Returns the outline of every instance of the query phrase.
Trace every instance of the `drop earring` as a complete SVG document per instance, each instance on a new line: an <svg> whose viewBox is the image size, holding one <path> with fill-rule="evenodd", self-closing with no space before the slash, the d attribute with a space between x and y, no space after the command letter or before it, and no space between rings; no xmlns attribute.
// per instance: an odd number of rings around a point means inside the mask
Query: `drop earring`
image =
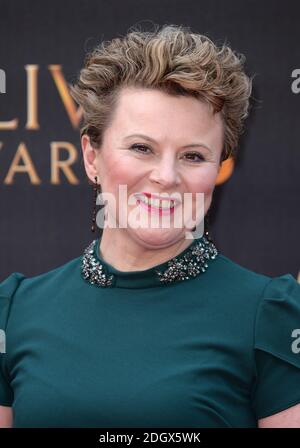
<svg viewBox="0 0 300 448"><path fill-rule="evenodd" d="M96 228L96 203L98 194L101 192L101 188L100 184L97 183L97 176L94 177L95 181L93 184L93 193L94 191L93 200L93 207L92 218L92 222L91 231L94 232L95 232Z"/></svg>
<svg viewBox="0 0 300 448"><path fill-rule="evenodd" d="M212 239L209 233L209 211L207 211L206 215L204 217L204 227L203 236L204 236L210 241L212 241ZM195 232L197 227L195 226L192 230L192 232Z"/></svg>
<svg viewBox="0 0 300 448"><path fill-rule="evenodd" d="M208 239L206 240L212 241L212 239L209 232L210 229L209 212L208 210L204 218L204 236Z"/></svg>

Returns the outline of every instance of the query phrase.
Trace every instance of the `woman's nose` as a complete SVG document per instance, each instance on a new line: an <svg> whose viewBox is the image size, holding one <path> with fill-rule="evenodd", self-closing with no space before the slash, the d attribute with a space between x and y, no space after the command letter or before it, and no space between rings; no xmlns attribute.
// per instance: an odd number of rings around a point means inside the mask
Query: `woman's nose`
<svg viewBox="0 0 300 448"><path fill-rule="evenodd" d="M162 161L159 165L155 167L151 173L150 178L150 180L154 182L159 183L164 186L169 188L180 184L180 177L175 163L171 163L170 161Z"/></svg>

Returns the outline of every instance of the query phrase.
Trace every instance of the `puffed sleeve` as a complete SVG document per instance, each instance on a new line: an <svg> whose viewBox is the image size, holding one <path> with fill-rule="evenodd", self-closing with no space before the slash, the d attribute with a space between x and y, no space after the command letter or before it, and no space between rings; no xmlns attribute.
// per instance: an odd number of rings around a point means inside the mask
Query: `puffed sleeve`
<svg viewBox="0 0 300 448"><path fill-rule="evenodd" d="M6 348L6 329L13 297L21 282L25 277L22 273L14 272L3 281L0 284L0 405L7 406L11 406L13 401L13 392L10 386L9 377L6 366L5 359L7 351Z"/></svg>
<svg viewBox="0 0 300 448"><path fill-rule="evenodd" d="M255 379L252 391L252 401L257 420L274 414L300 403L300 285L291 274L285 274L281 276L272 278L266 286L257 310L255 325L254 352L255 366Z"/></svg>

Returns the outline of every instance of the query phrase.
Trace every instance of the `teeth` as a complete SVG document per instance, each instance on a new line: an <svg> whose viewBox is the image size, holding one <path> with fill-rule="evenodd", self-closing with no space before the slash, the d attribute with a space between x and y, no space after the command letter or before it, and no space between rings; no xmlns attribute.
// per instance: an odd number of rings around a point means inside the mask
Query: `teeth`
<svg viewBox="0 0 300 448"><path fill-rule="evenodd" d="M167 207L165 208L170 207L171 203L169 200L162 200L162 205L163 209L165 207Z"/></svg>
<svg viewBox="0 0 300 448"><path fill-rule="evenodd" d="M159 199L151 199L145 196L140 196L140 200L147 205L152 206L158 208L165 209L169 209L170 207L174 207L174 202L173 200L169 200L163 199L162 201Z"/></svg>

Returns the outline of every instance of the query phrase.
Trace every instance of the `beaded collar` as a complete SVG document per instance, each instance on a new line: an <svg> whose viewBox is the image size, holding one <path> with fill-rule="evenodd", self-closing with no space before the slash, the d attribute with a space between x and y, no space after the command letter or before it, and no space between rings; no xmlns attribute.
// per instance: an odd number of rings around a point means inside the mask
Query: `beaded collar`
<svg viewBox="0 0 300 448"><path fill-rule="evenodd" d="M201 273L204 273L208 267L208 262L216 258L218 251L207 233L202 238L194 240L182 253L167 261L161 264L142 271L130 271L126 272L117 270L112 266L103 260L99 253L99 239L93 240L84 251L81 263L81 274L84 280L93 285L100 287L105 287L122 286L130 288L166 285L172 283L184 281L195 277Z"/></svg>

